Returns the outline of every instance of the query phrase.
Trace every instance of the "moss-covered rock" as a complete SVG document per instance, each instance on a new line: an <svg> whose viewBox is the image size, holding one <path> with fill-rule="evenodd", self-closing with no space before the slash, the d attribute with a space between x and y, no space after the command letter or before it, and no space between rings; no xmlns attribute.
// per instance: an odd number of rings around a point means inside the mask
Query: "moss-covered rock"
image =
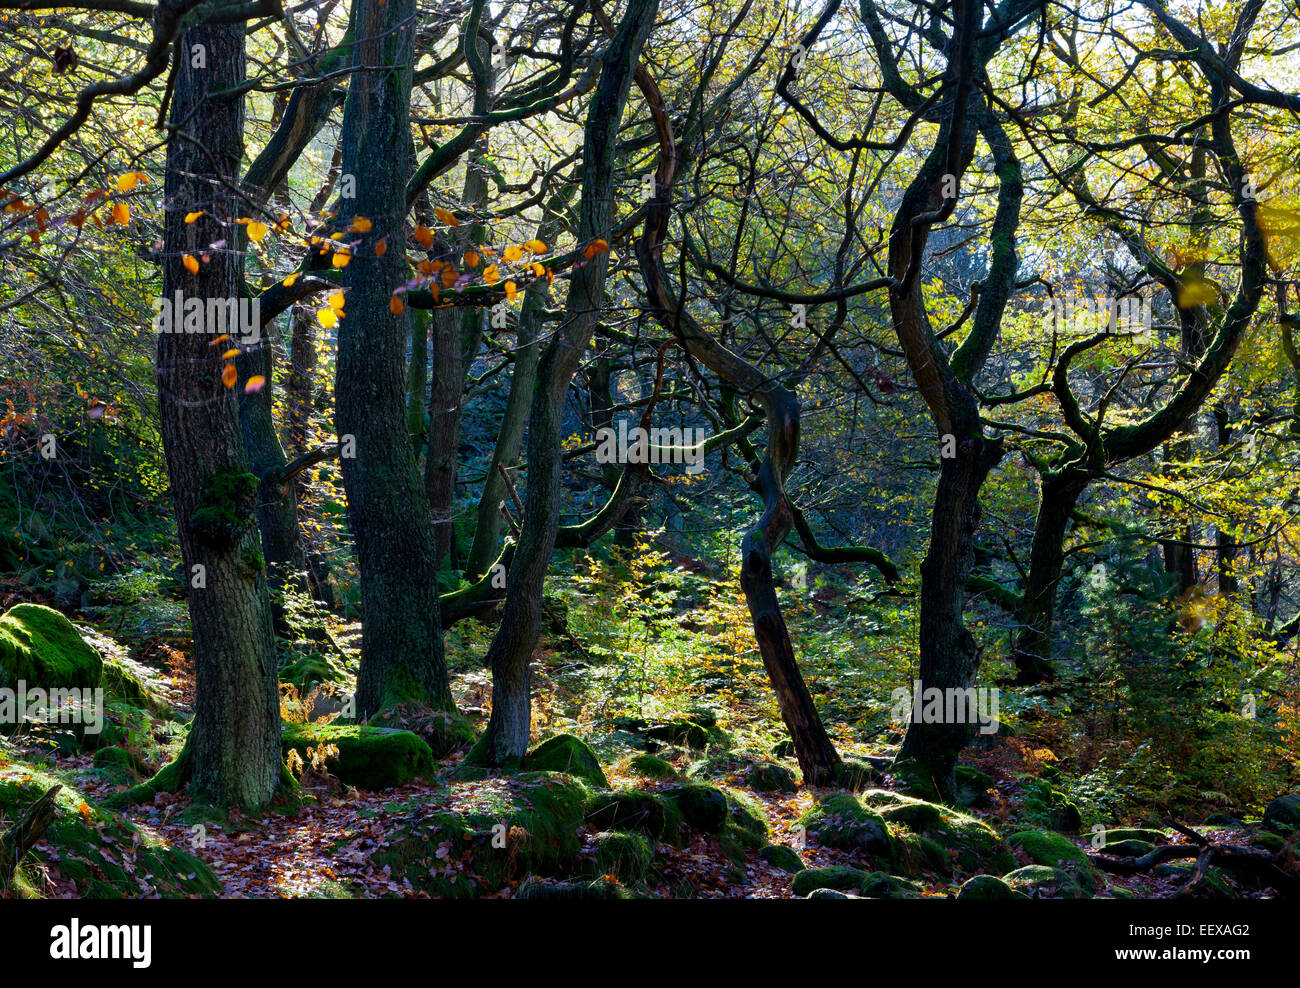
<svg viewBox="0 0 1300 988"><path fill-rule="evenodd" d="M93 762L96 768L104 769L121 779L135 781L148 775L148 770L138 755L120 747L104 747L95 752Z"/></svg>
<svg viewBox="0 0 1300 988"><path fill-rule="evenodd" d="M661 798L656 794L641 790L621 790L593 793L586 804L585 820L588 825L604 831L636 831L655 841L665 836L670 814Z"/></svg>
<svg viewBox="0 0 1300 988"><path fill-rule="evenodd" d="M1047 898L1080 899L1089 897L1089 893L1079 886L1072 873L1056 868L1037 864L1023 867L1003 876L1003 881L1012 889L1032 898Z"/></svg>
<svg viewBox="0 0 1300 988"><path fill-rule="evenodd" d="M965 882L958 891L957 899L992 900L1003 900L1026 899L1026 894L1011 887L1008 883L997 877L990 875L978 875Z"/></svg>
<svg viewBox="0 0 1300 988"><path fill-rule="evenodd" d="M657 756L643 753L632 757L629 763L631 770L643 778L654 779L676 777L678 773L671 763Z"/></svg>
<svg viewBox="0 0 1300 988"><path fill-rule="evenodd" d="M1262 822L1262 827L1276 832L1285 833L1296 830L1300 830L1300 793L1280 796L1272 800L1266 808Z"/></svg>
<svg viewBox="0 0 1300 988"><path fill-rule="evenodd" d="M764 812L757 802L745 794L730 791L726 794L730 823L752 835L759 840L760 844L767 838L770 829Z"/></svg>
<svg viewBox="0 0 1300 988"><path fill-rule="evenodd" d="M1145 855L1153 851L1156 845L1147 841L1135 839L1127 839L1105 843L1099 850L1100 853L1115 857L1137 858Z"/></svg>
<svg viewBox="0 0 1300 988"><path fill-rule="evenodd" d="M24 603L11 607L0 619L0 688L14 689L21 680L28 689L93 689L100 685L103 672L103 662L98 652L82 638L68 619L59 612L43 605Z"/></svg>
<svg viewBox="0 0 1300 988"><path fill-rule="evenodd" d="M443 758L454 751L463 749L473 744L475 739L475 732L469 720L457 710L436 709L414 701L406 701L394 705L369 718L370 725L393 728L412 732L424 740L436 758Z"/></svg>
<svg viewBox="0 0 1300 988"><path fill-rule="evenodd" d="M299 654L282 665L279 672L280 681L293 684L300 694L305 696L316 684L344 681L347 677L346 670L329 655L318 653Z"/></svg>
<svg viewBox="0 0 1300 988"><path fill-rule="evenodd" d="M806 866L796 851L786 846L772 844L760 848L758 853L760 858L776 868L791 874L796 874L806 869Z"/></svg>
<svg viewBox="0 0 1300 988"><path fill-rule="evenodd" d="M794 793L797 789L797 781L793 772L775 761L763 760L753 764L746 775L746 780L752 789L763 792Z"/></svg>
<svg viewBox="0 0 1300 988"><path fill-rule="evenodd" d="M46 893L37 864L45 866L51 876L73 882L80 897L120 899L149 896L176 897L215 896L221 892L220 883L207 864L192 855L159 839L153 832L94 804L64 779L18 761L0 767L0 816L12 822L56 783L64 786L56 796L57 816L15 875L11 891L20 898L40 898Z"/></svg>
<svg viewBox="0 0 1300 988"><path fill-rule="evenodd" d="M994 786L993 778L985 772L971 766L958 765L955 772L957 788L956 793L957 801L964 806L979 807L987 806L991 801L989 792Z"/></svg>
<svg viewBox="0 0 1300 988"><path fill-rule="evenodd" d="M1164 832L1157 830L1145 828L1114 828L1103 831L1103 844L1110 844L1128 840L1136 840L1148 842L1154 844L1165 842L1167 838Z"/></svg>
<svg viewBox="0 0 1300 988"><path fill-rule="evenodd" d="M1087 894L1092 894L1096 887L1096 876L1085 852L1062 835L1048 831L1034 830L1025 830L1012 835L1007 840L1007 845L1013 849L1021 849L1035 864L1066 870L1074 876L1074 880Z"/></svg>
<svg viewBox="0 0 1300 988"><path fill-rule="evenodd" d="M472 808L461 812L443 808L426 794L386 808L387 845L370 858L377 867L388 866L396 880L408 880L412 886L438 898L473 898L502 889L510 880L533 874L552 875L570 870L581 848L580 829L589 793L583 784L566 773L530 772L496 778L489 787L462 787Z"/></svg>
<svg viewBox="0 0 1300 988"><path fill-rule="evenodd" d="M836 891L856 893L871 873L847 866L832 866L823 868L805 868L794 875L791 885L796 895L807 896L816 889L831 889Z"/></svg>
<svg viewBox="0 0 1300 988"><path fill-rule="evenodd" d="M612 876L624 885L644 882L648 875L653 858L653 849L643 834L622 831L608 832L596 834L593 864L598 876Z"/></svg>
<svg viewBox="0 0 1300 988"><path fill-rule="evenodd" d="M877 806L880 815L893 830L896 838L895 857L902 870L915 871L928 868L948 873L955 867L966 872L987 870L1002 872L1014 866L1014 860L995 831L981 820L945 805L882 790L873 790L863 794L863 802Z"/></svg>
<svg viewBox="0 0 1300 988"><path fill-rule="evenodd" d="M721 832L727 824L730 813L727 796L715 787L705 784L693 784L664 790L662 796L678 808L686 824L705 834L715 834Z"/></svg>
<svg viewBox="0 0 1300 988"><path fill-rule="evenodd" d="M607 788L609 783L592 749L581 739L571 734L559 734L540 743L526 754L523 767L529 771L555 771L567 773L583 780L592 786Z"/></svg>
<svg viewBox="0 0 1300 988"><path fill-rule="evenodd" d="M821 845L851 851L859 851L875 857L889 859L892 851L892 843L888 827L880 814L864 807L851 793L838 793L826 797L803 814L798 821L810 839Z"/></svg>
<svg viewBox="0 0 1300 988"><path fill-rule="evenodd" d="M346 784L369 790L381 790L405 784L413 778L432 774L436 767L432 752L427 744L414 733L388 728L351 725L319 724L285 724L282 730L282 749L286 757L292 749L305 761L309 760L308 749L332 745L339 753L326 761L326 767L333 775Z"/></svg>
<svg viewBox="0 0 1300 988"><path fill-rule="evenodd" d="M877 871L867 874L857 890L862 897L884 899L912 899L921 898L925 888L918 883L886 872Z"/></svg>

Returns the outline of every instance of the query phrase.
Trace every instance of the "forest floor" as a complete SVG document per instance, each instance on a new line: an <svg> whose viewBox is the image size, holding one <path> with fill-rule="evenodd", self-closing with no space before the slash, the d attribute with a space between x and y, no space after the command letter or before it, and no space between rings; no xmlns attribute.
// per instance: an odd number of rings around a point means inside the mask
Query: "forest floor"
<svg viewBox="0 0 1300 988"><path fill-rule="evenodd" d="M478 790L494 781L456 781L450 777L464 752L444 759L436 775L378 793L341 786L336 780L307 778L303 789L312 797L291 811L273 811L253 817L233 813L223 822L208 822L200 829L183 814L190 804L185 794L158 793L151 802L128 809L123 815L157 838L196 855L211 865L227 897L428 897L372 860L394 833L387 820L415 802L432 809L461 810L474 800ZM743 868L728 860L714 838L693 832L685 846L660 845L646 891L655 897L740 898L796 898L790 875L747 850ZM769 842L796 849L807 867L845 865L870 869L851 852L818 846L800 846L798 820L825 793L802 786L792 793L757 792L739 773L709 782L747 797L763 807L770 829ZM968 810L1005 834L1017 823L1024 741L975 750L972 764L994 779L996 792L989 792L985 808ZM182 717L186 716L194 685L183 642L150 642L128 650L156 674L156 684ZM126 787L95 768L91 753L43 753L43 761L55 771L67 774L87 797L99 802ZM1186 882L1185 876L1099 874L1098 897L1170 897ZM682 780L653 781L627 770L625 759L604 765L612 789L655 790ZM457 673L456 691L462 707L484 698L486 680L482 669L470 668ZM921 873L926 896L954 896L960 882L939 873ZM54 897L76 897L76 886L62 878L56 864L46 869ZM669 748L657 752L683 771L698 752ZM597 827L582 830L583 856L594 855ZM1213 835L1219 842L1248 844L1245 833L1221 830ZM528 876L519 875L493 896L510 898ZM356 641L357 625L338 627L339 638L347 647ZM103 650L129 651L101 632L95 642ZM534 660L543 666L555 656L540 649ZM1070 838L1081 850L1090 850L1085 836ZM1264 895L1260 890L1234 889L1242 897ZM1032 863L1022 850L1014 852L1020 865ZM540 668L538 680L545 685L549 670ZM1182 843L1188 839L1174 834L1169 842Z"/></svg>

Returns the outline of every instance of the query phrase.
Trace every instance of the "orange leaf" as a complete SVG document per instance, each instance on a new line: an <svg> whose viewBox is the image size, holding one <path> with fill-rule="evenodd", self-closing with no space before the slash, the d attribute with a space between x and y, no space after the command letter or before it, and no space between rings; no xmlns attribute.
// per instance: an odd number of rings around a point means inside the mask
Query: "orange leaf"
<svg viewBox="0 0 1300 988"><path fill-rule="evenodd" d="M526 242L523 246L531 252L537 254L545 253L548 249L546 243L538 239L534 239Z"/></svg>
<svg viewBox="0 0 1300 988"><path fill-rule="evenodd" d="M372 228L372 222L366 217L359 215L355 216L351 227L352 231L362 233L370 232Z"/></svg>
<svg viewBox="0 0 1300 988"><path fill-rule="evenodd" d="M518 246L512 245L505 248L503 255L505 261L510 262L515 262L521 259L524 250Z"/></svg>
<svg viewBox="0 0 1300 988"><path fill-rule="evenodd" d="M387 238L385 237L377 241L375 247L375 253L376 257L380 257L384 256L387 250Z"/></svg>
<svg viewBox="0 0 1300 988"><path fill-rule="evenodd" d="M230 389L234 387L237 381L238 374L234 364L226 364L222 374L222 381L226 388Z"/></svg>
<svg viewBox="0 0 1300 988"><path fill-rule="evenodd" d="M393 294L390 299L390 312L395 315L400 315L404 310L405 306L403 301L397 294Z"/></svg>
<svg viewBox="0 0 1300 988"><path fill-rule="evenodd" d="M414 228L413 235L417 242L426 249L432 248L433 238L431 230L423 225L419 225Z"/></svg>
<svg viewBox="0 0 1300 988"><path fill-rule="evenodd" d="M504 288L506 296L509 301L515 301L517 294L517 284L513 281L506 281Z"/></svg>
<svg viewBox="0 0 1300 988"><path fill-rule="evenodd" d="M185 268L192 274L197 274L199 270L199 261L190 254L184 254L182 262Z"/></svg>
<svg viewBox="0 0 1300 988"><path fill-rule="evenodd" d="M470 250L465 253L464 258L465 265L470 268L474 268L478 266L480 259L479 255L475 250Z"/></svg>
<svg viewBox="0 0 1300 988"><path fill-rule="evenodd" d="M483 274L483 279L486 284L492 285L496 283L499 278L497 265L493 264L484 269Z"/></svg>
<svg viewBox="0 0 1300 988"><path fill-rule="evenodd" d="M263 375L254 375L249 377L244 388L244 392L249 394L261 391L265 387L266 379Z"/></svg>
<svg viewBox="0 0 1300 988"><path fill-rule="evenodd" d="M441 208L434 208L434 215L443 223L451 227L457 227L459 222L455 215L449 211Z"/></svg>

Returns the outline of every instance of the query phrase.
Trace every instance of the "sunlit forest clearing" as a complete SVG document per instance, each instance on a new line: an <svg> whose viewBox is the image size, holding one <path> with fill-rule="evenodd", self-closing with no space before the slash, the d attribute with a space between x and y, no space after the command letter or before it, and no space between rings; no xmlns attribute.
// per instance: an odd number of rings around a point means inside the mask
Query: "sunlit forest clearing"
<svg viewBox="0 0 1300 988"><path fill-rule="evenodd" d="M1300 9L1285 0L938 0L557 0L90 0L0 0L0 572L0 898L482 898L1263 899L1300 893Z"/></svg>

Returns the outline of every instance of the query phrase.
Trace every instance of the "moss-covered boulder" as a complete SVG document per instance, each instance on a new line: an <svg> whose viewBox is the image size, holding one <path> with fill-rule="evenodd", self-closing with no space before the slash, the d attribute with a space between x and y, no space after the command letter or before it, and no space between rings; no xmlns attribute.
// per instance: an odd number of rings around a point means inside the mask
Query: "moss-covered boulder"
<svg viewBox="0 0 1300 988"><path fill-rule="evenodd" d="M641 777L649 779L672 778L677 776L677 771L671 763L655 755L643 753L630 758L629 766L631 770Z"/></svg>
<svg viewBox="0 0 1300 988"><path fill-rule="evenodd" d="M99 749L94 756L93 763L95 767L104 770L117 780L134 782L148 775L148 769L138 755L121 747L111 746Z"/></svg>
<svg viewBox="0 0 1300 988"><path fill-rule="evenodd" d="M598 833L595 839L595 848L592 860L596 875L600 877L611 876L624 885L643 883L647 877L653 860L653 849L644 835L637 833L617 831Z"/></svg>
<svg viewBox="0 0 1300 988"><path fill-rule="evenodd" d="M856 893L871 873L847 866L831 866L822 868L806 868L794 875L791 885L796 895L805 896L818 889L830 889L838 891Z"/></svg>
<svg viewBox="0 0 1300 988"><path fill-rule="evenodd" d="M1300 793L1280 796L1272 800L1266 808L1262 822L1262 826L1267 829L1283 833L1300 830Z"/></svg>
<svg viewBox="0 0 1300 988"><path fill-rule="evenodd" d="M595 787L607 788L609 783L593 751L586 742L572 734L558 734L540 743L526 754L523 767L528 771L555 771L569 773Z"/></svg>
<svg viewBox="0 0 1300 988"><path fill-rule="evenodd" d="M218 896L221 884L208 866L197 857L158 838L150 829L138 827L127 819L90 802L64 778L18 761L0 766L0 818L13 822L56 783L64 786L56 796L57 816L15 874L10 891L20 898L39 898L49 893L37 866L43 866L54 881L71 882L79 897L119 899L159 896L166 898ZM65 885L51 892L56 895L67 894Z"/></svg>
<svg viewBox="0 0 1300 988"><path fill-rule="evenodd" d="M868 898L893 899L912 899L921 898L925 888L918 883L886 872L877 871L868 874L859 887L859 894Z"/></svg>
<svg viewBox="0 0 1300 988"><path fill-rule="evenodd" d="M458 797L452 809L446 806L447 799L434 798L427 794L385 807L386 845L370 857L376 867L388 866L394 878L438 898L473 898L502 889L508 882L530 875L571 874L581 847L580 833L589 792L580 781L565 773L529 772L493 779L491 785L464 784L453 787Z"/></svg>
<svg viewBox="0 0 1300 988"><path fill-rule="evenodd" d="M1064 870L1072 874L1076 883L1090 895L1096 889L1096 876L1086 853L1064 836L1049 831L1025 830L1012 835L1007 840L1007 845L1014 850L1020 849L1036 864Z"/></svg>
<svg viewBox="0 0 1300 988"><path fill-rule="evenodd" d="M1026 894L1011 887L1008 883L997 877L990 875L978 875L965 882L958 891L957 899L992 900L1012 900L1029 898Z"/></svg>
<svg viewBox="0 0 1300 988"><path fill-rule="evenodd" d="M887 824L880 814L864 807L851 793L838 793L826 797L803 814L799 820L809 839L821 845L850 851L859 851L872 856L888 859L891 855L892 843Z"/></svg>
<svg viewBox="0 0 1300 988"><path fill-rule="evenodd" d="M994 780L990 775L972 766L958 765L955 771L957 800L961 805L975 807L984 807L990 804L991 800L989 793L994 786Z"/></svg>
<svg viewBox="0 0 1300 988"><path fill-rule="evenodd" d="M728 792L726 798L728 806L730 823L752 835L762 844L766 840L770 828L764 811L752 798L742 793Z"/></svg>
<svg viewBox="0 0 1300 988"><path fill-rule="evenodd" d="M1135 839L1126 839L1106 843L1099 849L1099 853L1114 857L1137 858L1152 852L1156 845L1147 841Z"/></svg>
<svg viewBox="0 0 1300 988"><path fill-rule="evenodd" d="M1088 898L1090 894L1077 883L1073 874L1062 869L1037 864L1020 868L1003 876L1003 881L1012 889L1032 898L1048 898L1077 899Z"/></svg>
<svg viewBox="0 0 1300 988"><path fill-rule="evenodd" d="M0 619L0 688L14 689L21 680L28 689L92 689L100 686L104 664L98 652L81 637L70 621L59 612L43 605L23 603L11 607Z"/></svg>
<svg viewBox="0 0 1300 988"><path fill-rule="evenodd" d="M368 719L370 726L387 727L412 732L424 740L436 758L443 758L454 751L461 750L473 744L475 740L475 732L468 718L456 710L437 709L414 701L406 701L393 705Z"/></svg>
<svg viewBox="0 0 1300 988"><path fill-rule="evenodd" d="M966 872L987 871L1003 872L1014 866L1014 860L995 831L981 820L948 806L885 790L872 790L863 794L862 801L876 809L895 834L895 856L902 870L915 871L927 868L947 873L956 868Z"/></svg>
<svg viewBox="0 0 1300 988"><path fill-rule="evenodd" d="M791 874L796 874L806 869L806 866L797 852L791 848L783 845L767 845L758 850L759 858L776 868Z"/></svg>
<svg viewBox="0 0 1300 988"><path fill-rule="evenodd" d="M588 825L603 831L635 831L655 840L665 836L671 822L675 823L681 817L673 815L659 796L653 793L641 790L619 790L593 793L586 804L585 821Z"/></svg>
<svg viewBox="0 0 1300 988"><path fill-rule="evenodd" d="M388 728L351 725L317 724L285 724L282 730L282 749L286 757L292 749L305 761L309 760L308 750L329 746L337 747L337 753L326 760L326 768L343 783L363 789L379 790L400 786L414 778L432 774L436 767L431 749L421 738L411 732Z"/></svg>
<svg viewBox="0 0 1300 988"><path fill-rule="evenodd" d="M797 781L794 773L780 763L769 760L754 762L746 775L746 780L751 788L761 792L794 793L797 789Z"/></svg>
<svg viewBox="0 0 1300 988"><path fill-rule="evenodd" d="M1113 828L1104 831L1102 836L1104 845L1129 840L1136 840L1148 842L1154 844L1165 842L1167 838L1164 832L1157 830L1145 828Z"/></svg>
<svg viewBox="0 0 1300 988"><path fill-rule="evenodd" d="M685 823L704 834L717 834L727 826L730 812L727 796L717 788L706 784L693 784L664 790L661 796L678 808Z"/></svg>

